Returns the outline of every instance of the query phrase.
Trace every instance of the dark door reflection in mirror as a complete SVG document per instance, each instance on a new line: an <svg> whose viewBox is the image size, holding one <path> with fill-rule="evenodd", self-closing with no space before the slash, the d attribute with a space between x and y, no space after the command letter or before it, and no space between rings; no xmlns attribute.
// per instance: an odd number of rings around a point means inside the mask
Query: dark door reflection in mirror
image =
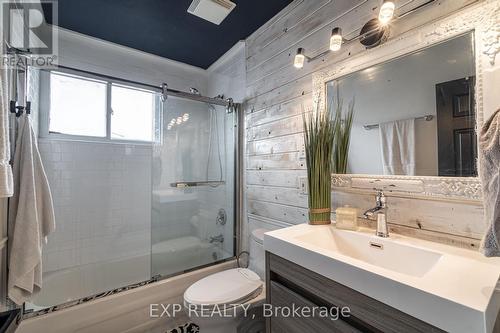
<svg viewBox="0 0 500 333"><path fill-rule="evenodd" d="M474 86L474 77L468 77L460 79L442 83L436 85L436 103L438 130L438 141L439 153L438 157L439 167L439 176L449 176L456 177L477 176L477 169L475 161L477 154L477 137L475 131Z"/></svg>
<svg viewBox="0 0 500 333"><path fill-rule="evenodd" d="M474 97L475 74L474 36L472 32L466 34L372 67L364 69L326 83L327 103L335 106L339 97L346 103L355 100L354 119L351 134L347 173L354 174L469 177L477 177L477 154L476 117Z"/></svg>

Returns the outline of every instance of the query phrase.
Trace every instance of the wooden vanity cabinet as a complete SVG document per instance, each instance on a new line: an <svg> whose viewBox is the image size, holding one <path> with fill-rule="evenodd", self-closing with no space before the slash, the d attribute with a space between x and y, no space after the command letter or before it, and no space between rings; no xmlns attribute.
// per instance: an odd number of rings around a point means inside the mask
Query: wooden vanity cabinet
<svg viewBox="0 0 500 333"><path fill-rule="evenodd" d="M348 307L351 315L334 320L320 316L304 318L284 317L281 313L268 317L266 324L267 332L280 333L327 332L352 333L363 332L411 333L418 332L423 333L444 332L444 331L376 300L282 258L266 251L266 283L267 301L273 308L286 306L291 307L293 303L297 307Z"/></svg>

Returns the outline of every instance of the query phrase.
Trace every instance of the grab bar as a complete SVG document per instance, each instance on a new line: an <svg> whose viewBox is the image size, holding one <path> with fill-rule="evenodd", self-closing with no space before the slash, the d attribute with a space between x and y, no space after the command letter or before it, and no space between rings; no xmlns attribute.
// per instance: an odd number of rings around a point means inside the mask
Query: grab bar
<svg viewBox="0 0 500 333"><path fill-rule="evenodd" d="M418 120L432 121L434 118L434 116L432 115L424 115L426 116L416 117L413 119ZM377 128L379 128L379 124L373 124L369 125L365 125L363 126L365 130L371 130Z"/></svg>
<svg viewBox="0 0 500 333"><path fill-rule="evenodd" d="M225 185L225 181L198 181L188 182L178 181L180 182L175 182L170 184L171 187L178 188L196 187L201 186L216 186Z"/></svg>

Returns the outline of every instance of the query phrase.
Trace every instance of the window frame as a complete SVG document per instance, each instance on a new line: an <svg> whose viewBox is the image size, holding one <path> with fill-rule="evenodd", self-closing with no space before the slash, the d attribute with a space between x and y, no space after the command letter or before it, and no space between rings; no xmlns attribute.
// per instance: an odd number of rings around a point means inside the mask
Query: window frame
<svg viewBox="0 0 500 333"><path fill-rule="evenodd" d="M119 144L130 144L149 145L161 142L162 124L162 102L159 93L146 86L129 82L125 83L119 80L115 80L110 78L76 70L68 69L56 69L52 70L40 70L40 106L39 137L45 139L83 141ZM52 73L91 81L96 81L106 85L106 92L105 96L106 112L105 120L106 136L90 136L64 133L50 132L50 123L51 107L50 103L51 83L50 76ZM112 138L111 127L113 113L112 106L112 87L114 86L151 93L153 96L153 119L157 118L152 129L152 140L137 140Z"/></svg>

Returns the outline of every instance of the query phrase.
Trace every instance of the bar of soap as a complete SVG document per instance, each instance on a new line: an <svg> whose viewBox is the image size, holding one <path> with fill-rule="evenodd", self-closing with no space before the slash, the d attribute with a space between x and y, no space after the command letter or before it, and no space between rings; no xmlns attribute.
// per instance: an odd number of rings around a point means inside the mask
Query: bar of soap
<svg viewBox="0 0 500 333"><path fill-rule="evenodd" d="M358 226L357 222L357 218L358 210L355 208L347 206L343 206L345 207L340 207L336 209L336 226L338 229L357 230Z"/></svg>

